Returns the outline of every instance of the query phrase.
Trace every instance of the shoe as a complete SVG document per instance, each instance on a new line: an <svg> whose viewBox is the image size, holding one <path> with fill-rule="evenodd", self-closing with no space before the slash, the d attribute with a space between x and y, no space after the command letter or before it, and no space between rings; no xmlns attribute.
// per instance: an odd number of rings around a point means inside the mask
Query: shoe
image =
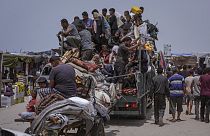
<svg viewBox="0 0 210 136"><path fill-rule="evenodd" d="M159 124L159 120L155 120L155 124L159 125L157 124Z"/></svg>
<svg viewBox="0 0 210 136"><path fill-rule="evenodd" d="M168 121L175 122L176 122L176 119L172 119Z"/></svg>
<svg viewBox="0 0 210 136"><path fill-rule="evenodd" d="M189 115L195 115L193 113L189 113Z"/></svg>
<svg viewBox="0 0 210 136"><path fill-rule="evenodd" d="M186 111L186 115L190 114L188 113L190 112Z"/></svg>
<svg viewBox="0 0 210 136"><path fill-rule="evenodd" d="M204 122L204 118L201 118L200 121L203 122Z"/></svg>
<svg viewBox="0 0 210 136"><path fill-rule="evenodd" d="M205 119L205 123L209 123L209 119Z"/></svg>
<svg viewBox="0 0 210 136"><path fill-rule="evenodd" d="M199 120L199 117L195 117L195 120Z"/></svg>
<svg viewBox="0 0 210 136"><path fill-rule="evenodd" d="M159 125L160 127L164 125L163 121L163 117L160 117L159 120Z"/></svg>
<svg viewBox="0 0 210 136"><path fill-rule="evenodd" d="M178 117L176 121L178 122L183 121L179 118Z"/></svg>

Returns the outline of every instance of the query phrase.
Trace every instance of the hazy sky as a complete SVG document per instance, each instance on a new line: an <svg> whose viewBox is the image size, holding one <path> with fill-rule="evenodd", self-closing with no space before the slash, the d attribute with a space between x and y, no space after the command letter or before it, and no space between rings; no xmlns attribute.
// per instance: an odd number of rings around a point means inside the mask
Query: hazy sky
<svg viewBox="0 0 210 136"><path fill-rule="evenodd" d="M0 0L0 50L14 51L19 52L20 50L25 51L42 51L57 47L58 45L56 34L60 29L60 19L65 18L72 22L74 16L80 16L83 11L91 13L92 9L96 8L100 10L105 7L107 8L114 7L118 12L123 13L124 10L130 10L131 7L135 5L145 7L145 11L143 15L143 19L148 19L153 23L158 22L159 34L159 40L157 43L158 50L163 50L163 44L171 44L173 52L179 53L201 52L210 52L210 0Z"/></svg>

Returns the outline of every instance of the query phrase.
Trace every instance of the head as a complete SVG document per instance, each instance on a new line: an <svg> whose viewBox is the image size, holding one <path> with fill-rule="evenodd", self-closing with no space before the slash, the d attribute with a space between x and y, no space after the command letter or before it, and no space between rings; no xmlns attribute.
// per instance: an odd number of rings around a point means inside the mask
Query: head
<svg viewBox="0 0 210 136"><path fill-rule="evenodd" d="M124 11L124 15L125 17L130 16L129 11Z"/></svg>
<svg viewBox="0 0 210 136"><path fill-rule="evenodd" d="M77 29L79 32L85 29L85 23L84 25L83 21L80 20L77 25L77 27L76 25Z"/></svg>
<svg viewBox="0 0 210 136"><path fill-rule="evenodd" d="M174 68L173 70L173 74L177 74L178 72L177 68Z"/></svg>
<svg viewBox="0 0 210 136"><path fill-rule="evenodd" d="M32 91L31 94L32 98L35 99L36 99L37 93L36 93Z"/></svg>
<svg viewBox="0 0 210 136"><path fill-rule="evenodd" d="M48 82L46 78L44 77L39 77L37 80L37 82L40 88L47 88L48 86Z"/></svg>
<svg viewBox="0 0 210 136"><path fill-rule="evenodd" d="M96 64L100 64L101 63L100 60L100 56L97 54L93 56L92 61Z"/></svg>
<svg viewBox="0 0 210 136"><path fill-rule="evenodd" d="M102 15L105 16L106 16L107 12L107 10L108 9L104 8L102 10Z"/></svg>
<svg viewBox="0 0 210 136"><path fill-rule="evenodd" d="M194 72L193 70L190 70L189 73L190 76L193 76Z"/></svg>
<svg viewBox="0 0 210 136"><path fill-rule="evenodd" d="M183 68L183 70L187 70L187 65L184 65Z"/></svg>
<svg viewBox="0 0 210 136"><path fill-rule="evenodd" d="M94 20L97 20L99 17L99 13L97 9L94 9L92 12L92 13Z"/></svg>
<svg viewBox="0 0 210 136"><path fill-rule="evenodd" d="M138 26L142 24L142 20L138 17L136 17L135 20L135 25Z"/></svg>
<svg viewBox="0 0 210 136"><path fill-rule="evenodd" d="M55 67L61 63L60 57L58 56L52 56L49 60L49 61L53 67Z"/></svg>
<svg viewBox="0 0 210 136"><path fill-rule="evenodd" d="M107 45L102 45L102 51L107 51L108 50Z"/></svg>
<svg viewBox="0 0 210 136"><path fill-rule="evenodd" d="M115 13L115 9L114 8L110 8L109 11L110 15L113 15Z"/></svg>
<svg viewBox="0 0 210 136"><path fill-rule="evenodd" d="M206 74L210 75L210 67L204 69L204 74Z"/></svg>
<svg viewBox="0 0 210 136"><path fill-rule="evenodd" d="M130 30L130 29L129 25L125 24L123 26L123 34L126 35Z"/></svg>
<svg viewBox="0 0 210 136"><path fill-rule="evenodd" d="M131 16L129 15L125 17L127 22L130 22L131 20Z"/></svg>
<svg viewBox="0 0 210 136"><path fill-rule="evenodd" d="M144 10L144 7L140 7L140 8L143 14Z"/></svg>
<svg viewBox="0 0 210 136"><path fill-rule="evenodd" d="M126 45L124 46L130 47L132 40L130 37L125 37L122 42Z"/></svg>
<svg viewBox="0 0 210 136"><path fill-rule="evenodd" d="M163 74L163 68L161 67L160 66L157 70L158 75L159 74Z"/></svg>
<svg viewBox="0 0 210 136"><path fill-rule="evenodd" d="M65 30L69 25L68 20L66 19L62 19L61 21L61 25Z"/></svg>
<svg viewBox="0 0 210 136"><path fill-rule="evenodd" d="M85 20L89 18L88 15L88 14L85 10L82 14L83 19Z"/></svg>
<svg viewBox="0 0 210 136"><path fill-rule="evenodd" d="M77 21L81 19L77 16L75 16L74 19L74 21Z"/></svg>

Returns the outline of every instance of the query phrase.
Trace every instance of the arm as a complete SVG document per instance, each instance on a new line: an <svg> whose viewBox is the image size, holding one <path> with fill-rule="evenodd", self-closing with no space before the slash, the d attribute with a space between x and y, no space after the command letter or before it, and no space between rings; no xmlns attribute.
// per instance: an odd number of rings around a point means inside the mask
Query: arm
<svg viewBox="0 0 210 136"><path fill-rule="evenodd" d="M66 36L65 37L69 35L69 34L72 30L73 28L69 26L68 26L66 30L67 31L62 32L62 36Z"/></svg>
<svg viewBox="0 0 210 136"><path fill-rule="evenodd" d="M54 80L50 80L50 87L53 88L55 87L55 81Z"/></svg>

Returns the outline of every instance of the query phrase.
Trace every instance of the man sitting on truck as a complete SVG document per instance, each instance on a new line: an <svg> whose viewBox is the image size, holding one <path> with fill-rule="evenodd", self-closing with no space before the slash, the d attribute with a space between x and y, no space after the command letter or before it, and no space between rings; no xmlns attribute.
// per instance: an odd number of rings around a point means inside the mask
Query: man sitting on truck
<svg viewBox="0 0 210 136"><path fill-rule="evenodd" d="M62 62L58 56L52 56L49 61L53 67L50 73L49 77L50 83L50 87L55 89L66 98L68 98L76 95L76 88L75 75L75 71L73 67L71 65L62 63Z"/></svg>

